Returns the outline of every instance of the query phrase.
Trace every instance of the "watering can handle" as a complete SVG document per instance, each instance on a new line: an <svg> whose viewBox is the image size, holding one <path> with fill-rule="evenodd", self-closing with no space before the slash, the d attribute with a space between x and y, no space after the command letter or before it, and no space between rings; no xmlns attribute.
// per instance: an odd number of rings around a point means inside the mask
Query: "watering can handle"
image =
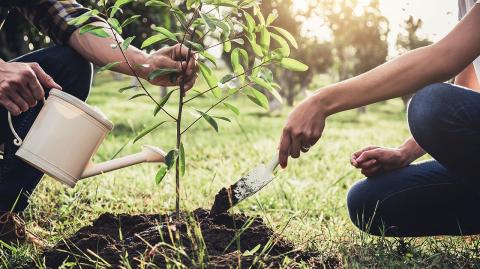
<svg viewBox="0 0 480 269"><path fill-rule="evenodd" d="M23 140L18 134L15 130L12 121L12 116L9 110L8 113L8 123L11 131L14 136L15 137L13 141L14 145L19 146L20 146L23 144ZM42 101L42 103L45 103L45 97Z"/></svg>

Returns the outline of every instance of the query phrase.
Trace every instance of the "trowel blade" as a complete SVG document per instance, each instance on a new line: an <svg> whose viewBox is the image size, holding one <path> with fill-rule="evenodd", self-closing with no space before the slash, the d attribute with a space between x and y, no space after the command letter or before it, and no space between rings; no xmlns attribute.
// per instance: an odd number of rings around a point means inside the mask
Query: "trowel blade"
<svg viewBox="0 0 480 269"><path fill-rule="evenodd" d="M217 215L226 211L237 204L261 190L265 186L272 181L274 177L272 169L268 169L263 163L249 172L239 180L235 183L227 188L224 188L216 195L214 203L211 210L211 215Z"/></svg>

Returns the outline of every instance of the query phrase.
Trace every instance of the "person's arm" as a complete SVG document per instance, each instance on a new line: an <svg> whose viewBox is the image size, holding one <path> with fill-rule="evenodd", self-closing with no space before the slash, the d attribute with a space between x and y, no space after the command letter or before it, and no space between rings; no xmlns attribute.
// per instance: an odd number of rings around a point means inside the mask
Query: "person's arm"
<svg viewBox="0 0 480 269"><path fill-rule="evenodd" d="M469 88L475 91L476 91L480 92L480 85L478 81L477 75L473 64L470 64L459 74L455 77L455 79L454 83L457 85Z"/></svg>
<svg viewBox="0 0 480 269"><path fill-rule="evenodd" d="M164 48L151 54L146 53L133 46L129 46L124 53L128 60L128 64L125 60L124 56L118 47L112 48L112 44L123 41L122 37L116 33L116 38L105 22L94 22L92 24L104 27L106 32L111 36L104 38L98 37L88 33L80 34L79 30L74 31L68 41L68 44L89 61L99 66L103 66L109 63L116 62L120 62L111 69L128 75L137 75L142 78L148 80L148 76L152 71L162 68L176 69L180 74L185 67L187 76L185 79L185 90L191 89L195 81L197 68L195 56L191 58L187 67L186 60L188 52L188 47L178 45ZM182 77L178 75L173 82L168 74L156 78L150 82L156 85L165 86L169 86L178 85Z"/></svg>
<svg viewBox="0 0 480 269"><path fill-rule="evenodd" d="M286 167L288 156L295 158L300 157L300 151L305 151L317 142L323 131L326 117L335 113L380 101L413 93L426 86L433 83L446 81L459 73L476 58L480 55L480 32L477 28L480 24L480 7L478 3L453 30L442 40L432 45L414 50L361 75L339 83L323 88L302 102L290 115L283 131L279 148L279 161L282 167Z"/></svg>
<svg viewBox="0 0 480 269"><path fill-rule="evenodd" d="M355 168L361 169L361 173L367 176L371 176L383 172L394 170L408 165L425 154L425 152L415 141L412 136L404 142L399 148L389 148L374 146L367 147L352 154L350 162Z"/></svg>

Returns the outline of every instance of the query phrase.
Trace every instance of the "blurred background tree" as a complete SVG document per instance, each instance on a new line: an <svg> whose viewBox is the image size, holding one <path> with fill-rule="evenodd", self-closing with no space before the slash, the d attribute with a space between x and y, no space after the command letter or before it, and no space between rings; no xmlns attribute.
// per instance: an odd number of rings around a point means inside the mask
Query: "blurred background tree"
<svg viewBox="0 0 480 269"><path fill-rule="evenodd" d="M30 24L17 10L12 9L3 27L0 31L0 58L8 60L29 52L35 50L52 45L51 39L39 33L37 29ZM135 2L123 8L123 14L118 13L119 19L123 20L135 14L142 14L142 19L133 22L124 28L123 36L136 36L132 43L135 46L140 47L144 39L152 33L151 26L155 26L160 25L175 32L177 26L172 14L167 8L157 7L146 7L143 2ZM97 1L93 0L78 0L76 1L87 7L95 6ZM152 48L158 48L154 45Z"/></svg>
<svg viewBox="0 0 480 269"><path fill-rule="evenodd" d="M367 71L387 61L388 51L387 36L389 32L389 22L381 13L379 6L379 0L372 0L368 2L357 0L329 0L303 1L303 8L295 8L297 0L262 0L261 10L266 19L269 14L279 15L272 25L286 29L294 36L298 44L298 50L291 50L292 57L304 62L311 68L306 72L298 73L282 70L274 70L280 85L279 91L287 105L293 105L295 101L308 94L309 90L315 89L328 83L344 80ZM40 34L18 12L12 11L9 16L3 28L0 32L0 57L7 60L29 52L52 44L49 38ZM152 33L151 26L160 25L175 32L178 27L172 14L166 8L158 7L144 7L144 0L140 0L125 7L121 20L128 17L135 13L142 14L142 18L127 26L124 30L124 36L136 36L132 43L139 48L144 39ZM431 43L428 39L419 37L418 31L422 26L422 21L411 16L403 24L404 32L398 35L396 45L398 50L402 53ZM227 64L218 66L230 66L230 52L223 52L222 58ZM77 0L86 6L92 6L97 2L93 0ZM272 108L280 106L273 96L269 96ZM327 74L328 81L320 81L316 80L319 74ZM243 21L243 17L239 15L238 20ZM234 47L243 45L232 43ZM407 102L409 96L402 99ZM310 23L313 17L315 24ZM154 45L152 49L160 48Z"/></svg>
<svg viewBox="0 0 480 269"><path fill-rule="evenodd" d="M418 35L418 30L421 29L423 23L421 19L416 19L412 17L414 16L410 16L404 23L404 33L400 33L397 37L397 41L396 42L397 48L400 53L404 53L414 49L430 45L432 42L426 38L423 38ZM406 95L401 98L404 104L406 110L408 102L413 95Z"/></svg>

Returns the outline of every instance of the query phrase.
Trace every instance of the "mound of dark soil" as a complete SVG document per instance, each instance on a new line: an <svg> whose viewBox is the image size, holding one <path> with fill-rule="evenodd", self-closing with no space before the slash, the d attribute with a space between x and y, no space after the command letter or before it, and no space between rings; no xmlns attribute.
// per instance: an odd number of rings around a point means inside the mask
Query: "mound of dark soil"
<svg viewBox="0 0 480 269"><path fill-rule="evenodd" d="M287 265L289 261L303 262L313 268L335 268L341 266L336 259L325 259L314 253L306 253L295 250L292 244L274 233L270 228L266 226L261 218L250 218L242 214L232 214L224 213L211 218L207 210L199 209L188 215L183 213L178 219L171 214L161 215L114 215L107 213L102 215L89 226L83 227L71 237L60 242L53 248L44 253L46 264L48 268L56 268L66 261L81 263L83 268L90 268L95 262L116 268L127 262L134 268L142 264L153 264L162 269L167 265L179 260L190 268L204 267L213 268L274 268Z"/></svg>

